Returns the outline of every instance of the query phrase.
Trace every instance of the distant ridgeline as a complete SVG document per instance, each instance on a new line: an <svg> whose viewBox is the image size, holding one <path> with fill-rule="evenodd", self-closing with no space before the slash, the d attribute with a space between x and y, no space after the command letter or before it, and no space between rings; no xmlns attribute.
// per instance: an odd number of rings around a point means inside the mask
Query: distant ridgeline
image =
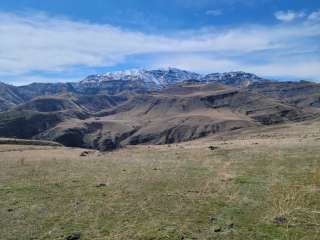
<svg viewBox="0 0 320 240"><path fill-rule="evenodd" d="M203 75L174 68L153 70L136 70L115 72L98 75L92 75L77 83L36 83L18 87L0 83L0 137L55 141L67 146L92 148L102 150L111 150L130 144L165 144L186 141L218 133L222 134L240 129L317 118L320 113L320 84L305 81L295 82L284 82L267 80L250 73L241 72L215 73Z"/></svg>

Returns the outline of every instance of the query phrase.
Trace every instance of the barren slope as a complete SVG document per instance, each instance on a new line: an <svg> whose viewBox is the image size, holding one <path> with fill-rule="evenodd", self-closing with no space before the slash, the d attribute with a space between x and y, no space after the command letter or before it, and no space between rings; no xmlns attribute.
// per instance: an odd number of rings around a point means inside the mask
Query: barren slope
<svg viewBox="0 0 320 240"><path fill-rule="evenodd" d="M111 109L98 112L95 116L80 121L71 119L41 133L37 138L58 141L68 146L89 147L107 150L130 144L139 144L144 143L162 144L186 141L217 133L266 124L271 124L302 120L310 116L301 109L284 104L279 100L268 97L262 97L258 94L222 85L210 84L189 83L174 86L159 92L132 95L128 100Z"/></svg>

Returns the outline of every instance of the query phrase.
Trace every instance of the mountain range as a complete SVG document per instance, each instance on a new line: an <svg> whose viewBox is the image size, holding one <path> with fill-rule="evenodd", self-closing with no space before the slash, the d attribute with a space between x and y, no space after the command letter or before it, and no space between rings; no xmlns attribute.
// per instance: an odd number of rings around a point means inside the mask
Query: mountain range
<svg viewBox="0 0 320 240"><path fill-rule="evenodd" d="M243 85L248 85L253 82L260 80L262 79L253 74L242 72L215 73L204 75L175 68L166 68L168 69L146 70L142 69L125 71L111 72L105 74L99 75L93 75L89 76L80 82L80 84L84 84L87 86L96 87L101 87L113 81L121 80L123 82L128 81L137 83L140 86L149 90L157 90L165 88L172 85L190 80L198 81L204 83L214 82L227 83L238 86Z"/></svg>
<svg viewBox="0 0 320 240"><path fill-rule="evenodd" d="M241 72L215 73L204 75L174 68L167 69L121 71L89 76L79 82L67 83L35 83L24 86L16 86L0 83L0 137L48 140L55 141L70 147L82 147L103 150L110 150L133 144L165 144L186 141L214 134L222 134L241 129L295 121L302 121L320 116L320 84L306 81L285 82L268 80L249 73Z"/></svg>

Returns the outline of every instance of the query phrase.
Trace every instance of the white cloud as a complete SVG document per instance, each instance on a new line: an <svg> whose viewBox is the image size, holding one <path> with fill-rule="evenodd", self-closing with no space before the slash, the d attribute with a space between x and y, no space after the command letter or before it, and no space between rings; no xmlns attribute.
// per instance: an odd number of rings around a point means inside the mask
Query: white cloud
<svg viewBox="0 0 320 240"><path fill-rule="evenodd" d="M206 15L213 16L219 16L223 14L221 13L223 13L221 9L215 9L211 10L207 10L206 12Z"/></svg>
<svg viewBox="0 0 320 240"><path fill-rule="evenodd" d="M302 18L306 16L305 12L301 11L298 12L289 10L287 11L278 11L274 14L277 20L285 22L290 22L296 19Z"/></svg>
<svg viewBox="0 0 320 240"><path fill-rule="evenodd" d="M267 64L261 65L251 65L244 67L244 71L250 71L260 75L274 77L285 77L294 79L298 78L302 80L311 80L320 81L320 60L312 60L307 62L272 62Z"/></svg>
<svg viewBox="0 0 320 240"><path fill-rule="evenodd" d="M308 23L298 23L290 25L259 26L255 25L224 29L203 29L198 31L178 32L174 35L149 34L121 29L113 26L74 21L73 20L42 15L21 15L0 13L0 76L17 76L30 75L34 72L63 72L71 69L114 66L120 63L125 63L128 57L144 55L152 56L145 65L162 65L166 64L183 68L195 68L201 71L211 68L215 71L242 70L248 66L227 56L234 56L245 59L249 56L254 56L259 52L267 52L273 54L279 52L290 53L298 50L302 52L313 51L314 44L310 44L310 39L319 38L320 34L320 24L316 22ZM300 70L300 76L304 70L307 75L307 68ZM223 56L223 59L218 59L217 56ZM261 67L256 70L263 72ZM159 59L160 55L165 57ZM266 71L271 68L264 68Z"/></svg>
<svg viewBox="0 0 320 240"><path fill-rule="evenodd" d="M165 52L214 51L220 51L224 50L244 52L271 48L274 44L268 39L262 38L258 35L254 35L254 29L247 33L242 33L242 30L232 30L219 33L209 32L199 34L197 33L190 34L186 37L168 37L160 35L152 35L139 32L126 31L109 25L102 25L72 21L67 19L56 18L43 15L29 16L21 16L1 13L0 18L0 73L15 74L33 71L62 71L70 67L80 65L89 66L111 66L123 61L128 56L135 54L143 54Z"/></svg>
<svg viewBox="0 0 320 240"><path fill-rule="evenodd" d="M320 21L320 10L316 11L315 11L311 13L308 17L308 20L313 21Z"/></svg>
<svg viewBox="0 0 320 240"><path fill-rule="evenodd" d="M153 64L148 68L174 67L191 71L202 73L223 72L234 71L239 69L240 65L233 61L228 59L219 59L204 55L196 54L188 54L186 55L176 55L167 57L160 57L154 60Z"/></svg>
<svg viewBox="0 0 320 240"><path fill-rule="evenodd" d="M33 83L52 83L52 82L56 83L63 82L61 83L70 82L76 82L83 78L83 76L79 77L64 77L66 76L61 77L57 77L39 76L35 75L35 76L18 75L18 76L13 77L15 78L4 79L4 83L5 82L9 84L12 84L16 86L20 86Z"/></svg>
<svg viewBox="0 0 320 240"><path fill-rule="evenodd" d="M277 78L281 77L286 78L312 80L320 81L320 59L310 59L307 61L300 60L295 58L293 59L283 58L277 59L263 63L249 63L244 61L240 58L218 58L197 54L190 54L188 55L176 55L168 57L161 57L155 60L153 64L149 68L166 67L171 66L197 72L204 73L239 71L245 71L257 74L264 77L268 77Z"/></svg>

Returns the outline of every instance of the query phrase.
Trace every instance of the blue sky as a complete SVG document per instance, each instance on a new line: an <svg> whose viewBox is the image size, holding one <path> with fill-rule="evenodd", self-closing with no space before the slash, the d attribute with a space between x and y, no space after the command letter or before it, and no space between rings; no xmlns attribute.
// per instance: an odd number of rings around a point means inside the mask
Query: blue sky
<svg viewBox="0 0 320 240"><path fill-rule="evenodd" d="M265 77L283 79L293 79L320 80L320 1L313 0L167 0L17 0L0 0L0 81L16 84L24 84L36 81L49 82L80 80L89 74L134 68L155 68L172 66L202 73L233 71L239 70L252 72Z"/></svg>

